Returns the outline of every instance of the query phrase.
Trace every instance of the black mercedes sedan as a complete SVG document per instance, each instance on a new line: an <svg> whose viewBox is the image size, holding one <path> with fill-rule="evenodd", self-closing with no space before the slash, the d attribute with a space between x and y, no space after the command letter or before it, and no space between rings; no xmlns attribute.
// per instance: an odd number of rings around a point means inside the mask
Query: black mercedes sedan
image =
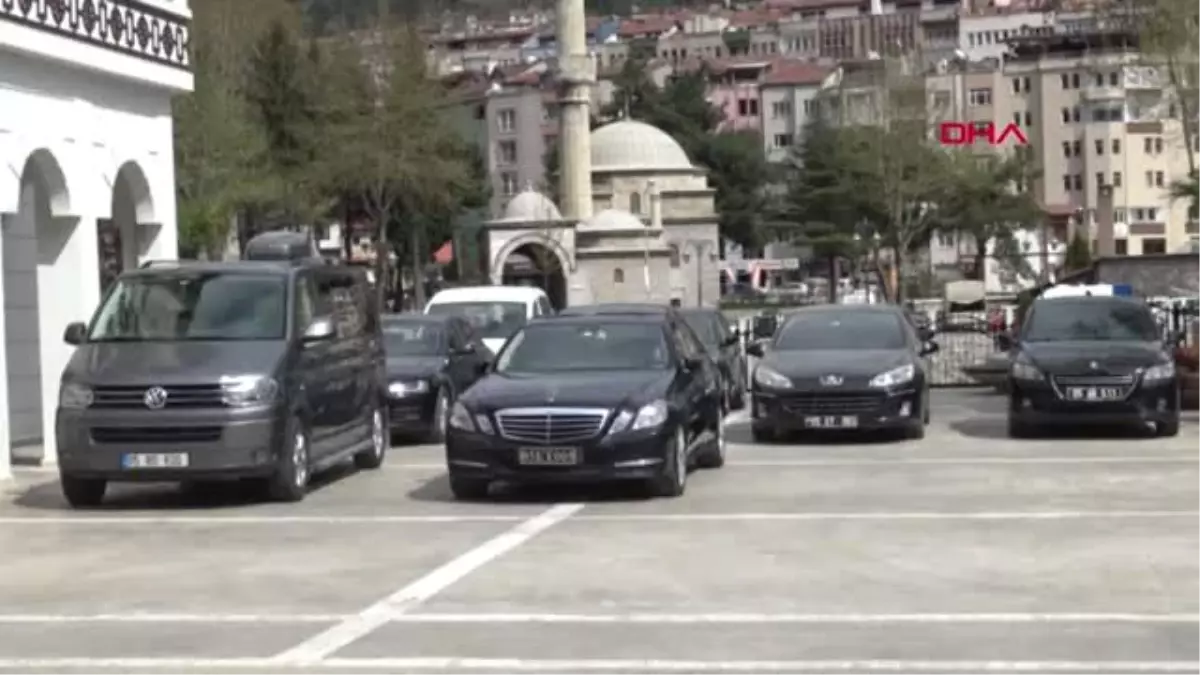
<svg viewBox="0 0 1200 675"><path fill-rule="evenodd" d="M677 317L664 313L566 317L560 316L533 321L512 336L485 377L459 398L451 410L445 442L450 486L457 499L483 499L494 481L513 483L640 481L655 495L671 497L683 494L690 466L717 468L725 462L725 440L721 414L720 374L692 332Z"/></svg>
<svg viewBox="0 0 1200 675"><path fill-rule="evenodd" d="M771 341L748 346L747 352L761 358L753 373L751 388L751 425L755 441L771 441L789 432L825 430L899 430L910 438L922 438L930 417L928 383L921 358L938 350L936 342L920 340L912 324L898 307L891 305L830 305L805 308L785 316Z"/></svg>
<svg viewBox="0 0 1200 675"><path fill-rule="evenodd" d="M730 329L728 321L719 310L710 308L687 308L678 311L704 345L710 356L717 362L722 374L726 405L727 410L742 410L745 406L746 374L745 358L742 352L739 333Z"/></svg>
<svg viewBox="0 0 1200 675"><path fill-rule="evenodd" d="M466 391L485 371L493 356L469 322L460 316L408 314L382 316L388 383L387 392L392 433L435 443L443 441L450 407L460 394Z"/></svg>
<svg viewBox="0 0 1200 675"><path fill-rule="evenodd" d="M1008 435L1019 438L1035 435L1043 426L1079 424L1132 424L1147 427L1152 424L1157 436L1177 436L1180 422L1180 384L1172 353L1174 339L1164 340L1149 308L1137 300L1113 296L1042 298L1033 302L1010 349Z"/></svg>

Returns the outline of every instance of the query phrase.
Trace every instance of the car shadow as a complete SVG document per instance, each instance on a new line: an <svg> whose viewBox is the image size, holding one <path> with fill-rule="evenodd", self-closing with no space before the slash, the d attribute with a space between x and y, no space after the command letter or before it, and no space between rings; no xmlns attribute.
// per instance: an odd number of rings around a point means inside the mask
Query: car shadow
<svg viewBox="0 0 1200 675"><path fill-rule="evenodd" d="M261 486L254 480L199 481L181 484L173 482L150 483L110 483L103 502L99 507L85 509L73 509L63 497L58 480L42 480L18 492L11 503L17 507L46 511L73 512L78 511L113 512L148 510L205 510L239 508L271 503ZM358 472L352 462L346 462L314 475L308 488L310 495Z"/></svg>
<svg viewBox="0 0 1200 675"><path fill-rule="evenodd" d="M567 502L605 503L612 502L645 501L652 498L646 488L634 481L591 484L527 485L520 486L499 482L492 485L486 503L531 504L549 504ZM444 473L424 481L408 493L408 497L415 501L441 503L464 502L455 498L449 486L448 475Z"/></svg>
<svg viewBox="0 0 1200 675"><path fill-rule="evenodd" d="M1132 425L1090 425L1052 426L1039 429L1033 439L1092 440L1126 440L1155 438L1150 430ZM993 440L1010 438L1007 431L1007 418L1002 415L973 417L955 421L949 424L951 429L966 437ZM1185 419L1184 424L1189 424Z"/></svg>
<svg viewBox="0 0 1200 675"><path fill-rule="evenodd" d="M883 431L815 431L790 433L768 442L754 441L749 421L726 426L726 437L728 442L743 445L755 445L761 447L788 446L793 447L816 446L861 445L879 445L893 443L903 440L903 436L899 432Z"/></svg>

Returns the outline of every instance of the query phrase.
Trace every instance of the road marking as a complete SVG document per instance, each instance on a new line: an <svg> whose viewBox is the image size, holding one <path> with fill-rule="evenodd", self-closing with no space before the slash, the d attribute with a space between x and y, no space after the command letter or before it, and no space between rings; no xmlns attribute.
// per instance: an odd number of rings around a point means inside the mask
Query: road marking
<svg viewBox="0 0 1200 675"><path fill-rule="evenodd" d="M404 623L556 623L579 624L807 624L974 623L1023 624L1052 623L1200 623L1200 614L1086 613L978 613L900 614L773 614L751 613L673 614L638 613L620 614L492 613L415 613L395 617L394 621Z"/></svg>
<svg viewBox="0 0 1200 675"><path fill-rule="evenodd" d="M341 614L185 614L162 613L131 613L121 614L58 615L50 614L0 614L0 624L70 624L93 623L207 623L216 624L237 623L262 624L329 623L335 623L347 619L351 615Z"/></svg>
<svg viewBox="0 0 1200 675"><path fill-rule="evenodd" d="M907 465L919 466L932 465L1035 465L1140 464L1200 464L1200 456L1165 455L1132 457L1123 456L1049 457L935 457L924 458L902 457L889 457L854 459L831 458L827 459L750 459L740 460L729 458L724 468L795 467L845 467ZM392 463L384 466L396 470L445 470L445 463ZM729 443L732 448L740 447L735 443Z"/></svg>
<svg viewBox="0 0 1200 675"><path fill-rule="evenodd" d="M391 516L379 515L372 516L360 515L332 516L214 516L208 517L186 516L104 516L90 517L86 516L72 517L0 517L0 525L44 524L97 525L161 525L165 524L182 525L334 524L374 523L381 524L474 523L493 522L521 522L527 520L528 515L499 515L465 514L457 515Z"/></svg>
<svg viewBox="0 0 1200 675"><path fill-rule="evenodd" d="M483 566L527 542L537 535L576 514L585 506L577 503L556 505L456 558L364 609L356 615L303 642L275 656L273 660L276 664L300 665L318 663L330 655L386 624L394 616L411 610Z"/></svg>
<svg viewBox="0 0 1200 675"><path fill-rule="evenodd" d="M885 521L894 520L1040 520L1193 518L1200 515L1200 511L1190 510L1175 511L1131 511L991 512L825 512L739 513L668 513L646 514L595 514L577 517L578 521L750 521L814 521L869 520Z"/></svg>

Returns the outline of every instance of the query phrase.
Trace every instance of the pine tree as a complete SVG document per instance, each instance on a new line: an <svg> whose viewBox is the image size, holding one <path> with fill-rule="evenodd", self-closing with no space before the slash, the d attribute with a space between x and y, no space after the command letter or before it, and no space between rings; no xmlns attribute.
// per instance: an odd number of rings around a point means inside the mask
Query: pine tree
<svg viewBox="0 0 1200 675"><path fill-rule="evenodd" d="M1063 268L1066 273L1070 273L1089 268L1092 262L1090 247L1081 230L1076 230L1064 254L1064 259Z"/></svg>

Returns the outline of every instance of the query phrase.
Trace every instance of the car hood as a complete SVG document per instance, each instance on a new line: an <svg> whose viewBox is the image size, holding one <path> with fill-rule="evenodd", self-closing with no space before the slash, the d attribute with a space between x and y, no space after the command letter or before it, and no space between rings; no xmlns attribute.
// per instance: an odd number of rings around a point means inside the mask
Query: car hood
<svg viewBox="0 0 1200 675"><path fill-rule="evenodd" d="M440 371L446 362L446 358L441 356L411 356L407 357L388 357L386 361L387 376L392 379L404 378L421 379L430 377Z"/></svg>
<svg viewBox="0 0 1200 675"><path fill-rule="evenodd" d="M668 371L606 371L593 373L532 374L528 375L500 373L492 373L473 386L461 399L466 405L482 410L492 410L511 407L542 407L546 406L614 408L623 405L635 405L664 396L673 375Z"/></svg>
<svg viewBox="0 0 1200 675"><path fill-rule="evenodd" d="M1161 344L1156 342L1076 341L1046 342L1027 342L1021 343L1021 351L1041 369L1051 372L1072 373L1126 374L1140 368L1162 362L1167 356ZM1097 367L1092 367L1093 361Z"/></svg>
<svg viewBox="0 0 1200 675"><path fill-rule="evenodd" d="M790 379L798 385L808 382L814 384L824 375L840 375L846 385L865 383L877 375L893 368L903 365L912 359L906 350L782 350L768 353L761 363Z"/></svg>
<svg viewBox="0 0 1200 675"><path fill-rule="evenodd" d="M222 376L250 375L257 374L274 375L286 351L286 343L282 341L181 341L177 342L100 342L81 345L75 351L64 373L63 378L94 385L216 384Z"/></svg>

